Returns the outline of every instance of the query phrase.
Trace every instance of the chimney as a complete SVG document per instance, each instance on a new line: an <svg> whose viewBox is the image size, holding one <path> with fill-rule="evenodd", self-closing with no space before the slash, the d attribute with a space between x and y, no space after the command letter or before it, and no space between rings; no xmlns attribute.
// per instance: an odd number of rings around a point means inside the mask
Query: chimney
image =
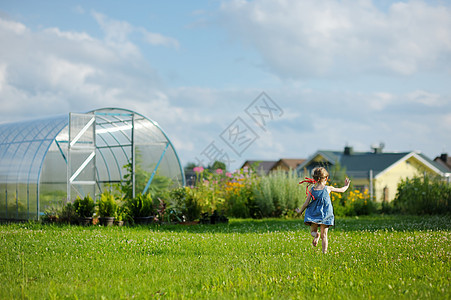
<svg viewBox="0 0 451 300"><path fill-rule="evenodd" d="M353 147L349 146L345 146L344 151L344 155L352 155L353 153Z"/></svg>
<svg viewBox="0 0 451 300"><path fill-rule="evenodd" d="M440 157L440 158L443 162L447 163L448 156L447 153L442 153Z"/></svg>
<svg viewBox="0 0 451 300"><path fill-rule="evenodd" d="M374 154L378 154L382 153L382 151L385 146L385 144L381 142L379 145L374 144L371 146L371 150L372 149Z"/></svg>

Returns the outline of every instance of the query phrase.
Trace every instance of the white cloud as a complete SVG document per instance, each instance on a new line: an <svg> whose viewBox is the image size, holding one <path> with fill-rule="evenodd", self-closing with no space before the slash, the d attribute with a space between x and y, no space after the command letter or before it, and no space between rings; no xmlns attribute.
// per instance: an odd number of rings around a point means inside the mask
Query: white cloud
<svg viewBox="0 0 451 300"><path fill-rule="evenodd" d="M134 33L138 33L142 35L142 39L148 43L155 46L164 46L176 48L179 48L179 42L174 38L165 36L159 33L149 32L145 28L133 26L127 22L111 19L102 14L93 11L93 15L106 34L105 40L117 47L121 46L131 53L137 51L135 45L130 42L130 36Z"/></svg>
<svg viewBox="0 0 451 300"><path fill-rule="evenodd" d="M0 93L5 88L6 84L6 63L0 63Z"/></svg>
<svg viewBox="0 0 451 300"><path fill-rule="evenodd" d="M105 40L99 40L83 32L62 31L58 28L47 28L34 32L27 28L24 24L0 18L0 44L9 46L0 48L0 89L1 121L9 121L28 117L66 113L70 111L84 111L107 106L129 107L139 110L141 106L146 108L153 105L160 107L160 99L165 97L160 78L143 57L138 47L127 39L127 24L113 26L106 31L122 27L123 34L118 33L119 39L111 32L107 32Z"/></svg>
<svg viewBox="0 0 451 300"><path fill-rule="evenodd" d="M408 94L406 97L409 101L415 102L426 106L437 107L446 107L448 103L448 108L451 108L451 103L449 103L449 99L445 99L445 98L438 94L425 91L421 90L417 90Z"/></svg>
<svg viewBox="0 0 451 300"><path fill-rule="evenodd" d="M375 94L375 99L370 102L369 105L373 110L379 111L383 109L389 104L392 102L395 97L392 94L384 92L380 92Z"/></svg>
<svg viewBox="0 0 451 300"><path fill-rule="evenodd" d="M0 18L0 27L5 29L5 31L7 31L17 35L21 35L27 32L27 30L26 26L18 22L12 21L7 20Z"/></svg>
<svg viewBox="0 0 451 300"><path fill-rule="evenodd" d="M443 117L443 125L447 128L451 128L451 113L447 112L449 113L446 113Z"/></svg>
<svg viewBox="0 0 451 300"><path fill-rule="evenodd" d="M283 1L261 0L249 1L237 0L223 3L221 9L222 24L234 37L255 48L260 52L269 70L283 78L308 78L314 76L325 76L349 74L359 74L367 72L386 72L404 75L409 75L422 70L450 70L451 52L451 11L449 7L430 4L423 1L413 1L393 3L386 12L379 9L369 0L351 1L326 0L312 1Z"/></svg>
<svg viewBox="0 0 451 300"><path fill-rule="evenodd" d="M165 36L158 33L147 32L146 30L142 29L141 30L144 36L145 41L152 45L165 46L172 47L178 49L179 47L179 43L176 39L168 37Z"/></svg>
<svg viewBox="0 0 451 300"><path fill-rule="evenodd" d="M64 32L57 28L48 28L43 30L43 32L50 35L54 35L58 37L64 38L71 41L81 41L79 42L85 41L94 42L95 40L87 34L83 32L82 33L74 32Z"/></svg>

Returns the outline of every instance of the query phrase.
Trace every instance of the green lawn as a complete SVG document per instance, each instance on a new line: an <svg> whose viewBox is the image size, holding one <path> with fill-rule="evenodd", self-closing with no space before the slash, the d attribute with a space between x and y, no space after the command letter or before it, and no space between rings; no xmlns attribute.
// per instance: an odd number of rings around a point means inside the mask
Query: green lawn
<svg viewBox="0 0 451 300"><path fill-rule="evenodd" d="M35 224L22 224L0 225L0 299L146 299L150 298L179 299L272 299L372 299L450 299L451 217L432 217L379 216L375 217L337 219L337 226L329 231L329 253L324 255L319 247L313 249L308 227L299 220L231 220L229 224L184 226L171 225L140 227L99 227L55 226Z"/></svg>

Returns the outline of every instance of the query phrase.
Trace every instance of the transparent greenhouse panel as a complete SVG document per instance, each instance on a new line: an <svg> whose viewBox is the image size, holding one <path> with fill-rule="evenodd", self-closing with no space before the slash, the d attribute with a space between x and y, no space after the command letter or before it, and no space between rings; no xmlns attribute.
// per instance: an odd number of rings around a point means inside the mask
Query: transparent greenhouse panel
<svg viewBox="0 0 451 300"><path fill-rule="evenodd" d="M40 206L39 207L39 215L42 217L47 210L53 209L61 209L66 202L67 198L67 131L63 130L58 136L49 148L42 167L40 180L39 199ZM32 211L30 207L30 215ZM65 135L66 140L63 139Z"/></svg>
<svg viewBox="0 0 451 300"><path fill-rule="evenodd" d="M68 164L67 177L68 181L67 188L67 194L68 200L72 201L78 196L82 198L88 195L95 199L96 175L95 159L96 149L95 133L96 123L96 118L94 114L80 114L70 113L69 122L68 158Z"/></svg>
<svg viewBox="0 0 451 300"><path fill-rule="evenodd" d="M37 189L37 184L32 183L30 184L29 184L28 188L30 192L29 193L28 199L29 203L29 219L32 220L37 220L38 218L38 213L39 215L38 208Z"/></svg>
<svg viewBox="0 0 451 300"><path fill-rule="evenodd" d="M98 172L98 180L101 181L109 180L116 181L120 181L125 173L124 165L128 164L131 154L131 149L124 148L118 147L113 148L105 148L97 149L96 161L96 165Z"/></svg>
<svg viewBox="0 0 451 300"><path fill-rule="evenodd" d="M6 210L7 212L6 194L6 184L2 183L0 183L0 219L6 219L7 217Z"/></svg>
<svg viewBox="0 0 451 300"><path fill-rule="evenodd" d="M42 183L41 181L40 188L40 198L39 196L40 201L39 214L41 217L47 210L54 209L59 209L61 210L66 201L67 186L65 181L62 183ZM33 210L30 206L30 215ZM36 211L37 207L33 207L34 211Z"/></svg>
<svg viewBox="0 0 451 300"><path fill-rule="evenodd" d="M7 195L6 193L7 203L7 218L9 219L13 219L17 218L18 209L17 208L17 201L16 197L15 184L8 183L9 184L6 184Z"/></svg>
<svg viewBox="0 0 451 300"><path fill-rule="evenodd" d="M94 185L88 184L74 184L76 185L71 185L71 201L75 200L78 197L82 198L88 196L88 194L91 198L95 199L95 197L96 189Z"/></svg>
<svg viewBox="0 0 451 300"><path fill-rule="evenodd" d="M28 201L27 184L22 183L17 185L18 215L18 219L23 220L27 220L29 215L28 212ZM36 214L36 210L34 214L35 216Z"/></svg>

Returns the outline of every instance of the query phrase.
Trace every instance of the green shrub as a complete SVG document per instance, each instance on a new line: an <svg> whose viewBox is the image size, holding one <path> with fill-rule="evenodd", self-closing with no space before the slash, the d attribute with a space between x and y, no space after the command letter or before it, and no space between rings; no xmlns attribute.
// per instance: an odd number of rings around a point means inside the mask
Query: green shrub
<svg viewBox="0 0 451 300"><path fill-rule="evenodd" d="M88 195L81 199L78 195L74 202L74 206L77 216L81 218L85 218L92 217L94 213L95 209L95 204L92 198Z"/></svg>
<svg viewBox="0 0 451 300"><path fill-rule="evenodd" d="M173 189L169 193L169 197L167 210L167 214L164 219L169 222L173 222L176 221L181 222L186 220L186 216L183 214L186 214L187 187L181 187Z"/></svg>
<svg viewBox="0 0 451 300"><path fill-rule="evenodd" d="M299 184L300 179L294 171L287 172L282 170L273 172L266 176L262 176L259 181L258 180L254 186L253 191L255 198L255 203L259 208L263 217L279 217L287 215L297 207L300 207L304 202L306 198L305 191Z"/></svg>
<svg viewBox="0 0 451 300"><path fill-rule="evenodd" d="M145 194L146 195L139 194L134 198L132 198L126 199L126 204L129 210L130 214L132 218L152 216L153 212L153 204L152 199L149 193Z"/></svg>
<svg viewBox="0 0 451 300"><path fill-rule="evenodd" d="M59 221L63 223L72 223L76 222L77 218L77 215L74 204L71 202L67 202L66 205L63 206L60 216Z"/></svg>
<svg viewBox="0 0 451 300"><path fill-rule="evenodd" d="M115 220L118 221L122 221L127 222L125 221L132 222L131 217L132 219L129 208L127 205L118 205L115 216Z"/></svg>
<svg viewBox="0 0 451 300"><path fill-rule="evenodd" d="M182 214L186 217L186 221L193 221L199 219L202 209L200 202L195 191L187 188L185 198L185 202L182 210Z"/></svg>
<svg viewBox="0 0 451 300"><path fill-rule="evenodd" d="M335 216L352 216L369 215L373 214L377 212L377 204L373 201L370 200L370 196L367 190L363 192L350 188L344 193L339 193L331 192L330 195L333 204ZM334 183L333 186L340 186Z"/></svg>
<svg viewBox="0 0 451 300"><path fill-rule="evenodd" d="M228 193L226 199L225 208L227 216L238 218L247 218L251 217L251 211L250 207L253 202L253 196L252 189L247 186L242 186L244 187L239 187Z"/></svg>
<svg viewBox="0 0 451 300"><path fill-rule="evenodd" d="M53 206L52 206L44 211L44 215L42 217L42 221L48 223L54 223L59 221L61 213L61 211L57 208Z"/></svg>
<svg viewBox="0 0 451 300"><path fill-rule="evenodd" d="M157 199L168 200L170 197L170 192L171 188L174 184L173 180L171 178L155 174L149 187L148 191L153 199Z"/></svg>
<svg viewBox="0 0 451 300"><path fill-rule="evenodd" d="M113 195L107 191L104 191L101 195L98 204L98 210L99 216L103 218L106 217L115 217L117 210L118 205L117 204Z"/></svg>
<svg viewBox="0 0 451 300"><path fill-rule="evenodd" d="M402 180L398 187L397 193L393 203L394 209L402 213L423 215L424 214L446 214L451 212L450 204L451 200L451 185L440 180L440 178L434 179L426 176L424 177L416 177L409 179Z"/></svg>

